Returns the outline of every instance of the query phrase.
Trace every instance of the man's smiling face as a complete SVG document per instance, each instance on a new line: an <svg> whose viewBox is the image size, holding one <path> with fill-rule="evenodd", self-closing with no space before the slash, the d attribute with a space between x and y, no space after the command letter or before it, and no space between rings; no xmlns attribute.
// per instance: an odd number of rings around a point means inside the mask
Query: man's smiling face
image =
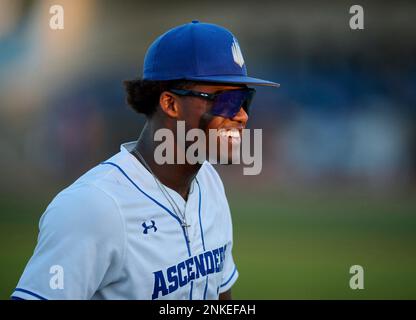
<svg viewBox="0 0 416 320"><path fill-rule="evenodd" d="M240 147L242 131L246 126L248 119L248 115L245 110L241 107L238 113L233 118L227 118L213 115L209 112L214 102L200 97L177 96L179 104L178 113L178 118L186 121L186 130L197 128L201 129L205 132L207 139L206 151L208 159L214 160L209 152L209 130L217 130L217 156L216 161L224 160L224 156L220 151L220 147L221 143L227 146L228 152L227 158L225 159L227 163L231 163L233 153L240 152ZM189 90L212 94L218 93L223 91L243 89L247 87L243 85L205 84L197 84L186 88Z"/></svg>

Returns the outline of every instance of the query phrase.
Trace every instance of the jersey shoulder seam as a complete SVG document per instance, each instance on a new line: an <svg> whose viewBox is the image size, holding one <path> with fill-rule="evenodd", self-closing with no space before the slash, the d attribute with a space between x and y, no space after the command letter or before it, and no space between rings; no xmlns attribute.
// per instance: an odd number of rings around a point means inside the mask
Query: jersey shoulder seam
<svg viewBox="0 0 416 320"><path fill-rule="evenodd" d="M225 195L225 188L221 177L217 171L212 164L207 161L206 161L203 166L202 168L203 170L205 166L205 170L209 176L214 177L212 178L216 180L220 183L222 190L224 193Z"/></svg>

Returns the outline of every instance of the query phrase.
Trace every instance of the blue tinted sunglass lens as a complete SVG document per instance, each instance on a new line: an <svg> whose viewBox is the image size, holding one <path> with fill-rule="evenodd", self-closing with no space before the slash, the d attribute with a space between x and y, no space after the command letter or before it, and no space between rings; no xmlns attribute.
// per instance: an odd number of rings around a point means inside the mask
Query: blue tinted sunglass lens
<svg viewBox="0 0 416 320"><path fill-rule="evenodd" d="M213 106L211 110L211 114L223 117L230 118L234 117L239 111L243 107L246 112L249 113L249 107L255 91L253 90L232 90L224 92L218 95L215 100Z"/></svg>

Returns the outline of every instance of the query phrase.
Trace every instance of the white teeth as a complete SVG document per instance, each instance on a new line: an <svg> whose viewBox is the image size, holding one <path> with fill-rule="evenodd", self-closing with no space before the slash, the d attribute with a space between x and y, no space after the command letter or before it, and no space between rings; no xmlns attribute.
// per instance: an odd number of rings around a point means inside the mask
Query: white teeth
<svg viewBox="0 0 416 320"><path fill-rule="evenodd" d="M218 133L220 136L236 138L240 138L240 134L239 134L238 130L220 130Z"/></svg>

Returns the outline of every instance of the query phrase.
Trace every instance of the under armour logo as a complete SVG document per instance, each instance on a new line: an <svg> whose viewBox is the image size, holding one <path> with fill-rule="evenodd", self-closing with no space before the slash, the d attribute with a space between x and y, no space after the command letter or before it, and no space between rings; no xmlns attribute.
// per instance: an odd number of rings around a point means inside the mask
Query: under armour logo
<svg viewBox="0 0 416 320"><path fill-rule="evenodd" d="M148 230L150 229L154 229L154 233L155 232L157 231L157 227L155 225L155 221L153 220L149 220L151 221L151 225L150 226L146 225L146 222L143 222L142 225L144 229L143 232L144 234L148 234Z"/></svg>
<svg viewBox="0 0 416 320"><path fill-rule="evenodd" d="M233 42L231 48L234 61L236 63L242 68L243 64L244 64L244 60L242 55L241 50L238 43L236 39L234 37Z"/></svg>

